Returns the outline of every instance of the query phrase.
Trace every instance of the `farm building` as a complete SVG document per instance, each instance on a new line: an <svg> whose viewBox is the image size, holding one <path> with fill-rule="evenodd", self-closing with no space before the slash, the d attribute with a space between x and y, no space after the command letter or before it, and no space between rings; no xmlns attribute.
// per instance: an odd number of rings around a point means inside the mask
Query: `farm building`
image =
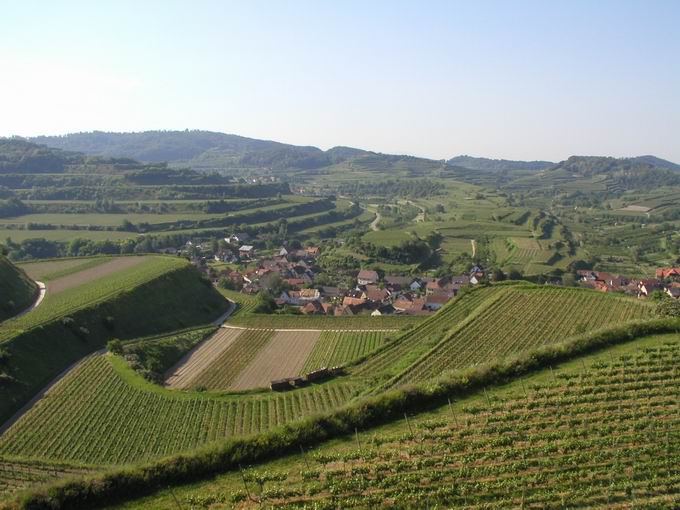
<svg viewBox="0 0 680 510"><path fill-rule="evenodd" d="M373 270L360 270L357 277L357 283L362 286L369 285L377 284L379 280L379 276L377 272Z"/></svg>
<svg viewBox="0 0 680 510"><path fill-rule="evenodd" d="M241 258L252 259L255 255L255 251L253 246L251 245L244 245L239 248L239 255Z"/></svg>

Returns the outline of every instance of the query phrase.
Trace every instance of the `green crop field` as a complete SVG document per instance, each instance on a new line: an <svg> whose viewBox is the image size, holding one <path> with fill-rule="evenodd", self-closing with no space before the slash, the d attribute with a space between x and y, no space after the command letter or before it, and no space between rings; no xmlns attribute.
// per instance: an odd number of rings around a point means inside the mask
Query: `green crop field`
<svg viewBox="0 0 680 510"><path fill-rule="evenodd" d="M271 339L274 334L274 330L244 330L229 347L216 358L210 364L193 382L193 388L204 388L210 390L228 389L231 384L246 366L255 358L257 354Z"/></svg>
<svg viewBox="0 0 680 510"><path fill-rule="evenodd" d="M679 406L677 395L680 336L672 334L641 338L531 375L503 386L489 388L430 411L369 430L360 429L348 436L299 453L236 470L206 481L175 486L156 495L107 508L147 510L181 505L200 508L346 508L359 507L500 509L505 508L676 508L680 502L680 478L675 461L680 453L680 437L677 433Z"/></svg>
<svg viewBox="0 0 680 510"><path fill-rule="evenodd" d="M350 382L324 384L293 392L277 394L269 393L249 398L166 390L147 382L129 368L122 359L108 356L94 356L81 363L53 388L49 397L40 401L0 437L0 455L45 458L55 460L100 464L126 463L188 450L206 443L231 436L262 432L277 426L303 417L337 408L352 397L355 385Z"/></svg>
<svg viewBox="0 0 680 510"><path fill-rule="evenodd" d="M0 240L10 239L14 242L18 243L30 239L45 239L50 241L67 242L76 239L83 239L95 241L112 240L122 240L137 236L140 234L129 232L93 230L87 230L83 229L79 230L59 229L44 230L34 229L14 229L0 228Z"/></svg>
<svg viewBox="0 0 680 510"><path fill-rule="evenodd" d="M306 361L301 373L306 373L319 368L339 366L369 354L384 344L387 332L379 331L348 332L344 331L324 331Z"/></svg>

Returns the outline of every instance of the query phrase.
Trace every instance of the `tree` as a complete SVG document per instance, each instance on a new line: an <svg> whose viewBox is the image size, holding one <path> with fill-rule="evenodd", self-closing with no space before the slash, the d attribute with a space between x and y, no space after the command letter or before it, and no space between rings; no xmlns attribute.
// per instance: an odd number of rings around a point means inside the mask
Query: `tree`
<svg viewBox="0 0 680 510"><path fill-rule="evenodd" d="M107 349L112 353L118 355L122 355L124 351L123 348L123 344L121 340L117 339L111 339L107 344Z"/></svg>

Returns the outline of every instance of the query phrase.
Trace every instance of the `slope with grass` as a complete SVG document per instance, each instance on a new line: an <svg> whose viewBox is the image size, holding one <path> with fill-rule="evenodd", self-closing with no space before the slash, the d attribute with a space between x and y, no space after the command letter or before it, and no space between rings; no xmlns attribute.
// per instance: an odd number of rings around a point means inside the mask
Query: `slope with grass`
<svg viewBox="0 0 680 510"><path fill-rule="evenodd" d="M29 307L36 298L37 290L37 286L28 276L25 272L13 264L4 256L0 254L0 322L19 313Z"/></svg>
<svg viewBox="0 0 680 510"><path fill-rule="evenodd" d="M65 290L55 295L48 294L41 306L21 317L7 321L0 326L0 346L6 354L3 369L8 376L0 387L0 421L5 420L59 373L84 356L103 347L110 338L128 339L208 323L226 311L228 304L213 288L209 282L202 279L196 269L183 259L164 257L149 257L142 262L131 267Z"/></svg>

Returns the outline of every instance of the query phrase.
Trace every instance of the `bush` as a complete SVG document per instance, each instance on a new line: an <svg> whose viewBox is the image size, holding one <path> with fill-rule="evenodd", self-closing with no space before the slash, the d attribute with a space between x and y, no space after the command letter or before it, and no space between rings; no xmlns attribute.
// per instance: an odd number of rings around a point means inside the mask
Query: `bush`
<svg viewBox="0 0 680 510"><path fill-rule="evenodd" d="M123 355L124 350L122 341L119 339L113 339L108 342L106 346L108 351L114 354L119 355Z"/></svg>
<svg viewBox="0 0 680 510"><path fill-rule="evenodd" d="M680 317L680 300L676 299L668 298L664 298L657 304L656 309L656 313L658 317L676 318Z"/></svg>

